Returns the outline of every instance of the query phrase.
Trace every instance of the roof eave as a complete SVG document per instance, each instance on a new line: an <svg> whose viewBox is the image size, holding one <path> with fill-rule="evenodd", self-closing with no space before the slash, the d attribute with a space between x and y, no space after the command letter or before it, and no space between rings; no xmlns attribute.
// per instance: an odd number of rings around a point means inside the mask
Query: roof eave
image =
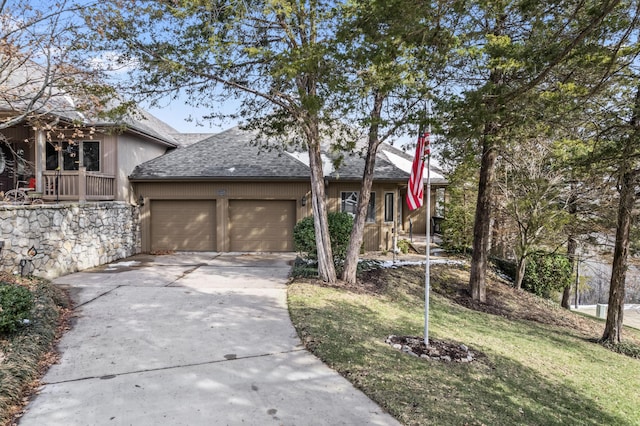
<svg viewBox="0 0 640 426"><path fill-rule="evenodd" d="M161 177L157 176L149 177L135 177L129 176L129 182L157 182L161 181L166 182L191 182L195 181L202 182L219 182L226 181L249 182L261 181L284 182L308 182L310 178L308 176L304 177L255 177L247 176L231 177L233 176L226 177L222 176L218 177L200 176L165 176Z"/></svg>

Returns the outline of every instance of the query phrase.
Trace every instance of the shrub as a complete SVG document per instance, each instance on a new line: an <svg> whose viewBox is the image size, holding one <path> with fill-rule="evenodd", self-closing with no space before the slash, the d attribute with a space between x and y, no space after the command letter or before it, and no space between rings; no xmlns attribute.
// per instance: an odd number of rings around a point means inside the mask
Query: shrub
<svg viewBox="0 0 640 426"><path fill-rule="evenodd" d="M572 268L568 258L564 255L539 252L530 256L527 265L522 285L525 290L545 298L552 298L556 292L571 284L572 278Z"/></svg>
<svg viewBox="0 0 640 426"><path fill-rule="evenodd" d="M328 221L329 229L332 251L334 259L334 263L343 263L346 257L350 238L351 231L353 227L353 218L350 214L342 212L333 212L328 214Z"/></svg>
<svg viewBox="0 0 640 426"><path fill-rule="evenodd" d="M31 310L33 306L33 294L26 288L21 286L8 284L4 283L0 283L0 333L11 333L16 331L23 320L29 318Z"/></svg>
<svg viewBox="0 0 640 426"><path fill-rule="evenodd" d="M410 243L408 240L404 239L397 241L397 246L400 251L404 254L407 254L409 251L410 247Z"/></svg>
<svg viewBox="0 0 640 426"><path fill-rule="evenodd" d="M293 236L295 250L305 257L306 259L313 260L317 260L317 255L315 239L315 232L313 216L307 216L298 222L295 226Z"/></svg>
<svg viewBox="0 0 640 426"><path fill-rule="evenodd" d="M523 289L537 295L548 299L553 298L554 294L572 283L572 274L571 265L566 255L538 252L529 256L528 258L522 285ZM516 263L510 260L495 258L491 258L494 265L513 282L516 274Z"/></svg>
<svg viewBox="0 0 640 426"><path fill-rule="evenodd" d="M70 302L65 292L58 287L39 279L33 279L29 283L34 300L34 306L31 312L31 325L27 327L21 327L15 332L0 340L0 352L4 352L5 359L0 364L0 425L10 424L11 417L20 406L30 388L41 372L42 363L49 359L46 354L52 349L58 326L58 320L62 316L63 308L70 308Z"/></svg>
<svg viewBox="0 0 640 426"><path fill-rule="evenodd" d="M328 223L331 245L335 265L342 263L346 256L351 230L353 226L353 219L348 213L340 212L332 212L328 214ZM308 216L299 221L294 228L294 244L296 250L309 260L317 260L317 255L315 234L314 221L313 216Z"/></svg>

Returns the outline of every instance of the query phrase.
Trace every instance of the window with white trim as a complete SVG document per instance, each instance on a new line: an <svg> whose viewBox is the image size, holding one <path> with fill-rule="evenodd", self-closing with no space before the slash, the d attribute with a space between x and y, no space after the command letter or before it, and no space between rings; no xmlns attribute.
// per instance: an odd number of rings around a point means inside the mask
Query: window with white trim
<svg viewBox="0 0 640 426"><path fill-rule="evenodd" d="M355 191L351 191L349 192L341 192L341 211L348 213L354 217L355 217L357 210L357 206L358 202L359 192ZM375 192L371 192L369 202L367 213L366 222L375 222Z"/></svg>
<svg viewBox="0 0 640 426"><path fill-rule="evenodd" d="M395 199L395 194L392 192L385 193L384 206L384 222L394 222Z"/></svg>

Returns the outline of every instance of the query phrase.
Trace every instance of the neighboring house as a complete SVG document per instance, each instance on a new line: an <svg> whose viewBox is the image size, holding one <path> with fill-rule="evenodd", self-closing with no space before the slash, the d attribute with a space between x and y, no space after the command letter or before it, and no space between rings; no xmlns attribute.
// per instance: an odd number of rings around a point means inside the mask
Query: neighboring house
<svg viewBox="0 0 640 426"><path fill-rule="evenodd" d="M253 251L293 251L293 229L296 222L311 214L310 177L307 152L283 152L277 149L261 149L253 143L254 133L233 128L140 165L129 175L136 195L142 202L141 214L142 252L167 250L232 252ZM398 222L400 231L407 233L412 220L415 233L425 231L425 208L409 213L404 202L412 157L395 148L383 143L378 154L374 179L372 199L365 229L364 249L368 250L391 249L394 224ZM329 157L325 157L325 183L329 210L355 212L364 160L357 154L345 158L339 169L333 170ZM440 173L432 168L433 212L436 212L438 190L442 192L447 183Z"/></svg>
<svg viewBox="0 0 640 426"><path fill-rule="evenodd" d="M68 82L88 78L89 86L95 85L89 76L61 64L39 64L15 53L11 56L1 52L0 79L2 89L0 93L0 191L5 192L16 187L19 182L35 178L36 191L42 193L45 201L132 201L128 176L138 164L159 156L181 144L173 136L177 131L145 111L137 110L117 122L97 118L102 109L111 110L116 107L122 107L118 99L113 99L105 106L97 106L95 94L83 91L83 85Z"/></svg>
<svg viewBox="0 0 640 426"><path fill-rule="evenodd" d="M26 181L31 177L35 178L37 192L41 192L45 201L133 201L128 176L137 165L166 153L181 144L171 134L177 131L145 111L141 111L124 124L104 121L90 121L81 116L72 118L68 113L61 115L52 114L44 118L58 123L58 127L63 127L61 123L81 123L81 127L53 132L41 130L26 122L0 131L5 140L0 149L0 191L4 192L16 187L17 181ZM78 129L83 133L79 136L70 134Z"/></svg>

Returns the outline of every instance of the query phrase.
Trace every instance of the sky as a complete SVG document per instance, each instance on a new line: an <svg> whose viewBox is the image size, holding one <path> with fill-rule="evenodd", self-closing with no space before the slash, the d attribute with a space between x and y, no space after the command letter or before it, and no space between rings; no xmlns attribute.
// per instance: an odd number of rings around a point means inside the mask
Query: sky
<svg viewBox="0 0 640 426"><path fill-rule="evenodd" d="M177 130L181 133L217 133L235 126L236 123L203 122L199 119L209 111L205 109L198 109L191 106L185 105L183 101L175 100L165 106L159 107L151 107L142 105L142 107L158 118Z"/></svg>
<svg viewBox="0 0 640 426"><path fill-rule="evenodd" d="M235 113L240 101L231 98L224 102L217 103L212 107L195 107L186 103L188 94L182 92L177 94L177 99L172 99L168 98L159 100L156 104L160 106L151 106L148 104L142 103L138 104L144 109L182 133L217 133L236 126L239 122L228 119L223 121L219 119L211 120L203 120L202 117L208 115L212 112L222 112Z"/></svg>
<svg viewBox="0 0 640 426"><path fill-rule="evenodd" d="M204 121L200 118L211 111L206 108L198 108L185 104L184 100L176 99L175 100L163 102L163 106L157 107L141 104L142 108L146 110L181 133L218 133L233 127L238 124L236 122L220 122L220 120L210 121ZM394 140L393 145L398 148L402 148L407 145L413 146L416 142L417 134L414 136L408 134ZM224 104L219 107L224 109Z"/></svg>

